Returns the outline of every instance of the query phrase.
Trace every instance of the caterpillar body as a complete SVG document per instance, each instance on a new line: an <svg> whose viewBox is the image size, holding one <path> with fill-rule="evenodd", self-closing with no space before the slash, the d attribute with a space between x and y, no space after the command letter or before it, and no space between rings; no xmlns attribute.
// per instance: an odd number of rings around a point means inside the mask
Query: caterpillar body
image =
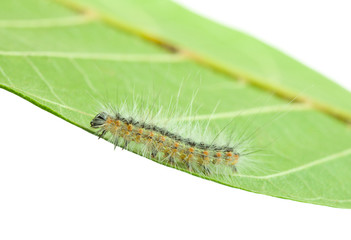
<svg viewBox="0 0 351 240"><path fill-rule="evenodd" d="M178 119L173 115L186 116L190 116L184 110L182 114L175 114L176 110L170 110L172 104L170 103L168 109L162 109L162 105L157 107L158 110L154 113L150 110L142 110L146 107L141 107L139 103L135 103L131 106L124 102L118 106L104 105L104 110L99 113L91 120L90 125L93 128L98 129L97 134L99 138L107 136L114 146L119 146L126 149L136 150L142 155L167 165L204 175L212 175L216 174L225 175L234 175L237 171L237 166L240 161L248 155L244 147L248 142L238 140L231 134L226 133L224 138L222 135L223 130L217 132L198 122L184 121ZM162 116L163 115L168 116L168 119ZM141 108L138 111L137 106Z"/></svg>
<svg viewBox="0 0 351 240"><path fill-rule="evenodd" d="M229 167L233 172L237 172L236 165L239 160L240 154L234 146L222 145L217 145L213 143L197 142L189 138L181 136L162 127L139 120L132 117L123 116L118 112L113 114L105 112L101 112L96 115L90 123L91 127L100 129L98 131L99 138L110 132L115 148L120 142L123 148L127 148L131 142L143 146L142 155L148 155L155 159L166 162L171 165L179 167L181 166L185 167L190 171L200 172L207 175L213 174L216 167L220 165Z"/></svg>

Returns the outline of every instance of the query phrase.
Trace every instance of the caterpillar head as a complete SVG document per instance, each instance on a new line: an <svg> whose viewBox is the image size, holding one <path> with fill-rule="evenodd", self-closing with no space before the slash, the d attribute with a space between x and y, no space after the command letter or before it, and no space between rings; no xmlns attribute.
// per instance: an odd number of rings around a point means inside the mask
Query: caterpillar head
<svg viewBox="0 0 351 240"><path fill-rule="evenodd" d="M103 125L104 125L107 119L108 115L108 114L104 112L100 112L102 113L97 114L94 118L90 123L91 127L95 128L99 128Z"/></svg>

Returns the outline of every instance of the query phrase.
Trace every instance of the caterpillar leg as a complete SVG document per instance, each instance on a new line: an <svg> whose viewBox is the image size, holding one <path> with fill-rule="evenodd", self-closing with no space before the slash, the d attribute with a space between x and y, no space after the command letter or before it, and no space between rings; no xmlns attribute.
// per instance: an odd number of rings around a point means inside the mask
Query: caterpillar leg
<svg viewBox="0 0 351 240"><path fill-rule="evenodd" d="M152 149L151 152L151 156L152 158L156 158L156 157L158 153L159 152L155 149Z"/></svg>
<svg viewBox="0 0 351 240"><path fill-rule="evenodd" d="M185 164L186 166L188 171L193 172L193 169L190 163L186 161L185 160Z"/></svg>
<svg viewBox="0 0 351 240"><path fill-rule="evenodd" d="M122 148L122 150L127 149L128 145L130 142L131 141L124 140L124 144Z"/></svg>
<svg viewBox="0 0 351 240"><path fill-rule="evenodd" d="M103 130L101 134L97 135L99 136L98 139L102 138L107 132L106 130Z"/></svg>
<svg viewBox="0 0 351 240"><path fill-rule="evenodd" d="M169 164L174 166L175 165L175 161L173 157L172 153L168 152L165 152L165 154L164 161L165 161Z"/></svg>
<svg viewBox="0 0 351 240"><path fill-rule="evenodd" d="M119 139L116 137L113 142L114 146L114 149L116 149L117 145L118 147Z"/></svg>
<svg viewBox="0 0 351 240"><path fill-rule="evenodd" d="M171 155L168 159L169 164L173 165L174 166L175 165L175 161L173 157Z"/></svg>
<svg viewBox="0 0 351 240"><path fill-rule="evenodd" d="M211 175L211 170L207 167L209 166L203 165L202 168L204 174L207 175Z"/></svg>

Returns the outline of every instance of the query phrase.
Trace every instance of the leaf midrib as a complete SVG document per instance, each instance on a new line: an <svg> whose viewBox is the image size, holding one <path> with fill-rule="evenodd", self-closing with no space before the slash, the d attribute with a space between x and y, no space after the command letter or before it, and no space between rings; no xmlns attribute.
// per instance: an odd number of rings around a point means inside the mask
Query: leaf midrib
<svg viewBox="0 0 351 240"><path fill-rule="evenodd" d="M228 66L224 63L214 60L210 57L202 55L184 47L176 46L170 43L165 39L150 32L138 28L116 18L116 16L108 16L110 15L94 9L90 8L70 0L50 0L83 14L87 14L88 13L93 15L104 23L108 25L136 35L155 44L159 45L169 51L175 53L178 55L182 55L190 60L197 62L205 66L227 75L232 79L245 81L245 82L270 93L273 92L278 96L289 101L293 100L293 101L302 103L310 106L310 107L322 112L347 123L351 121L351 113L326 103L314 99L279 85L275 85L264 79L250 74L241 70L233 68L232 66Z"/></svg>

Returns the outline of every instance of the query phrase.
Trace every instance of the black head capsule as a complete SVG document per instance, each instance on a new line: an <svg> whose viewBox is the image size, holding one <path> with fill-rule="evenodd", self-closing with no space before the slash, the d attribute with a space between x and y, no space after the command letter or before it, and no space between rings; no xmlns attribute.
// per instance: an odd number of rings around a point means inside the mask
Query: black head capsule
<svg viewBox="0 0 351 240"><path fill-rule="evenodd" d="M108 116L108 114L104 112L100 112L102 113L97 114L94 118L90 123L91 127L96 128L100 128L104 123L105 125L106 120Z"/></svg>

